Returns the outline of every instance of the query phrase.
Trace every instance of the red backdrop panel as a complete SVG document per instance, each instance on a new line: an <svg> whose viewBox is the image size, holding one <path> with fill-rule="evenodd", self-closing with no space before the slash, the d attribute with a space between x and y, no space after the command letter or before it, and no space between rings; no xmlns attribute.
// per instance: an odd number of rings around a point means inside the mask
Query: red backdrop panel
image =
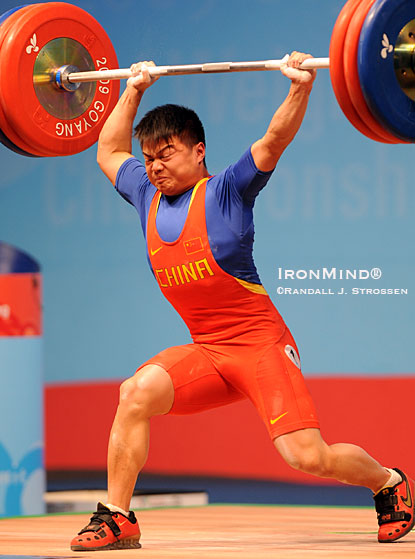
<svg viewBox="0 0 415 559"><path fill-rule="evenodd" d="M232 405L191 416L165 416L153 418L152 423L150 452L145 471L149 473L224 476L316 483L322 483L320 479L294 471L286 465L276 452L259 417L250 402L240 402ZM386 466L396 466L415 473L415 447L410 443L413 417L412 403L415 398L415 376L394 378L319 377L307 378L307 383L315 401L320 418L322 434L328 443L351 442L362 446ZM107 443L112 420L117 406L119 381L88 384L54 385L46 387L46 469L105 469Z"/></svg>

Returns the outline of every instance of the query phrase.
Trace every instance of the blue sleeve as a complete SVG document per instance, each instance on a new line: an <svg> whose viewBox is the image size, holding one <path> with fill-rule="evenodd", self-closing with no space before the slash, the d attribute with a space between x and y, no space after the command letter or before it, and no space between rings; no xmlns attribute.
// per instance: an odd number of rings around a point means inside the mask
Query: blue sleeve
<svg viewBox="0 0 415 559"><path fill-rule="evenodd" d="M120 167L118 171L115 184L115 188L124 199L135 207L139 214L144 234L146 231L146 223L148 210L156 189L149 181L144 165L134 157L126 160Z"/></svg>
<svg viewBox="0 0 415 559"><path fill-rule="evenodd" d="M254 238L253 208L256 196L267 183L273 172L262 172L256 166L249 148L237 162L209 180L206 192L206 221L210 244L213 254L218 264L229 274L252 283L261 283L252 257Z"/></svg>
<svg viewBox="0 0 415 559"><path fill-rule="evenodd" d="M232 204L237 198L249 207L253 207L255 199L259 193L266 185L273 171L265 172L259 170L256 166L250 148L249 148L237 162L227 168L218 175L220 188L216 191L221 205L226 205L225 198Z"/></svg>
<svg viewBox="0 0 415 559"><path fill-rule="evenodd" d="M146 188L146 183L149 182L147 176L144 165L134 157L132 157L123 162L118 171L115 184L115 188L124 199L133 205L140 195L140 191Z"/></svg>
<svg viewBox="0 0 415 559"><path fill-rule="evenodd" d="M250 147L236 163L229 168L233 174L234 180L234 186L244 201L253 203L258 194L266 185L273 171L265 172L258 169L255 163L252 154Z"/></svg>
<svg viewBox="0 0 415 559"><path fill-rule="evenodd" d="M224 218L228 220L230 228L238 235L243 236L252 222L253 217L252 212L255 200L260 191L265 187L273 171L267 172L260 171L256 166L252 156L250 147L236 163L232 164L220 173L211 179L218 205Z"/></svg>

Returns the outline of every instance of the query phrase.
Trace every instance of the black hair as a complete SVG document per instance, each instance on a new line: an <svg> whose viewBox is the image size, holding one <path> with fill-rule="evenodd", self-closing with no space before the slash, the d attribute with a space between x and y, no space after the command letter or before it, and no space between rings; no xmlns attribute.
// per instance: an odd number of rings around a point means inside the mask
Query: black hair
<svg viewBox="0 0 415 559"><path fill-rule="evenodd" d="M146 143L151 145L155 145L162 140L169 141L173 136L177 136L182 142L190 146L190 147L200 142L205 143L205 135L203 126L198 116L193 110L180 105L170 104L166 104L161 106L156 107L145 114L134 130L134 137L139 140L141 147Z"/></svg>

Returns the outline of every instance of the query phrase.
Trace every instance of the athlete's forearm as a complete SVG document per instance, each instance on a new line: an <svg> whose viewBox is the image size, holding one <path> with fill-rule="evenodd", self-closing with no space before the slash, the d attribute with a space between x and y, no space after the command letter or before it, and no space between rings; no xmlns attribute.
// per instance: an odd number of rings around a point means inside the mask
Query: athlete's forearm
<svg viewBox="0 0 415 559"><path fill-rule="evenodd" d="M104 159L110 154L117 152L132 153L132 132L134 120L144 91L140 91L128 85L114 109L106 121L100 133L98 144L98 161Z"/></svg>
<svg viewBox="0 0 415 559"><path fill-rule="evenodd" d="M304 84L291 84L290 90L287 97L274 115L265 136L270 148L278 149L287 147L291 143L298 131L303 121L308 104L308 102L312 87Z"/></svg>
<svg viewBox="0 0 415 559"><path fill-rule="evenodd" d="M298 131L303 121L307 107L310 93L312 88L312 84L302 84L292 83L287 97L277 110L274 115L264 136L252 145L252 154L255 162L258 168L263 171L270 171L274 168L286 147L291 143Z"/></svg>

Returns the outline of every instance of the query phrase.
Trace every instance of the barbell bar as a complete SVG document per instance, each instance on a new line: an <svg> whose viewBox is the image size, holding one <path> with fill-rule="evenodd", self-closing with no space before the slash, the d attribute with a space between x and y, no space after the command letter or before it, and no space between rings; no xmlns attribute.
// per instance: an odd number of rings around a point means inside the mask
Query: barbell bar
<svg viewBox="0 0 415 559"><path fill-rule="evenodd" d="M182 65L148 66L150 77L171 76L192 75L196 74L256 71L275 71L281 69L281 65L284 59L277 59L273 60L250 61L232 62L216 62ZM128 79L133 75L130 69L118 69L98 71L80 72L67 72L65 67L59 70L63 76L59 78L61 86L66 89L65 85L79 83L94 81ZM313 58L302 63L300 69L329 69L329 58Z"/></svg>
<svg viewBox="0 0 415 559"><path fill-rule="evenodd" d="M6 146L23 155L47 156L70 155L88 148L96 141L103 124L118 100L120 80L132 77L131 69L119 69L114 49L105 31L95 19L83 9L66 3L51 2L20 7L0 17L0 137L7 139ZM330 43L330 58L311 58L300 66L304 69L329 68L334 91L339 104L346 116L359 131L372 139L387 143L415 142L415 0L348 0L338 17ZM280 70L284 59L243 62L224 62L148 67L151 76L175 76L250 71ZM19 77L14 71L19 66Z"/></svg>

